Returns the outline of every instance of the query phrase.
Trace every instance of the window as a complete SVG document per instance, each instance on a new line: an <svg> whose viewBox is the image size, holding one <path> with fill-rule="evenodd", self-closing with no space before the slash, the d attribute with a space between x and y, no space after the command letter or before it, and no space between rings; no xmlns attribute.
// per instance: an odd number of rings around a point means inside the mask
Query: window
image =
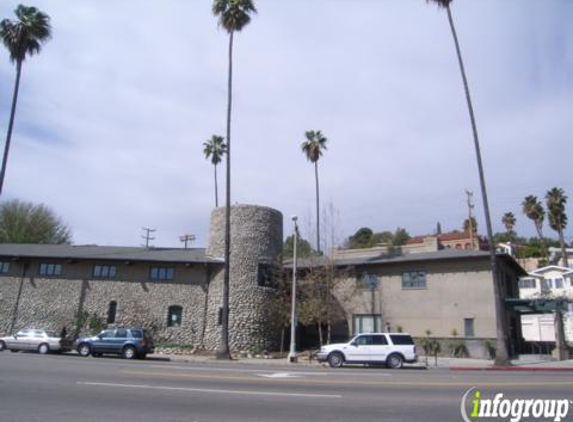
<svg viewBox="0 0 573 422"><path fill-rule="evenodd" d="M379 332L381 331L382 324L382 320L381 315L377 314L367 314L365 315L353 315L353 322L354 334L364 333Z"/></svg>
<svg viewBox="0 0 573 422"><path fill-rule="evenodd" d="M553 280L551 279L542 279L541 282L541 286L542 290L550 290L553 286Z"/></svg>
<svg viewBox="0 0 573 422"><path fill-rule="evenodd" d="M378 279L376 274L364 272L358 279L357 277L357 284L358 288L374 290L378 287Z"/></svg>
<svg viewBox="0 0 573 422"><path fill-rule="evenodd" d="M10 264L9 262L0 262L0 272L1 274L5 274L8 273Z"/></svg>
<svg viewBox="0 0 573 422"><path fill-rule="evenodd" d="M370 345L372 344L372 340L371 336L367 335L363 335L365 336L360 336L355 339L354 344L359 345Z"/></svg>
<svg viewBox="0 0 573 422"><path fill-rule="evenodd" d="M274 279L274 269L272 265L268 264L258 264L258 272L257 277L258 281L258 285L264 287L271 287L276 288L276 283Z"/></svg>
<svg viewBox="0 0 573 422"><path fill-rule="evenodd" d="M50 277L57 276L61 275L62 271L62 265L60 264L48 263L41 263L39 267L39 275L48 276Z"/></svg>
<svg viewBox="0 0 573 422"><path fill-rule="evenodd" d="M156 280L172 280L174 277L174 268L172 267L152 267L151 269L150 278Z"/></svg>
<svg viewBox="0 0 573 422"><path fill-rule="evenodd" d="M557 288L562 289L564 287L563 278L557 278L555 279L554 280L554 287Z"/></svg>
<svg viewBox="0 0 573 422"><path fill-rule="evenodd" d="M109 304L108 308L107 321L108 324L112 324L115 323L116 318L117 302L112 300Z"/></svg>
<svg viewBox="0 0 573 422"><path fill-rule="evenodd" d="M532 288L536 288L536 280L534 279L521 279L523 280L519 280L519 288L528 289Z"/></svg>
<svg viewBox="0 0 573 422"><path fill-rule="evenodd" d="M386 345L389 343L384 335L373 335L369 337L373 338L372 339L372 343L370 344L377 345Z"/></svg>
<svg viewBox="0 0 573 422"><path fill-rule="evenodd" d="M402 289L426 289L426 276L425 272L419 271L411 271L402 273Z"/></svg>
<svg viewBox="0 0 573 422"><path fill-rule="evenodd" d="M95 265L94 268L93 274L94 278L115 278L116 274L116 266L112 265Z"/></svg>
<svg viewBox="0 0 573 422"><path fill-rule="evenodd" d="M117 329L115 332L114 337L117 338L126 338L128 337L128 333L127 329Z"/></svg>
<svg viewBox="0 0 573 422"><path fill-rule="evenodd" d="M474 337L475 333L474 332L474 318L465 318L464 321L464 336L467 337Z"/></svg>
<svg viewBox="0 0 573 422"><path fill-rule="evenodd" d="M181 326L182 320L182 307L178 305L174 305L169 307L168 312L168 319L167 323L168 327L177 327Z"/></svg>
<svg viewBox="0 0 573 422"><path fill-rule="evenodd" d="M414 341L410 335L400 334L391 334L390 337L394 345L415 345Z"/></svg>

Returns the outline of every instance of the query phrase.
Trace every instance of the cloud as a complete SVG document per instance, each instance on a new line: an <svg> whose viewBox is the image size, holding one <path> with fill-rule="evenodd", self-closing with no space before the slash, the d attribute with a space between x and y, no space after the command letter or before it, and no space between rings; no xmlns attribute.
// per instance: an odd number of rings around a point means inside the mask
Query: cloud
<svg viewBox="0 0 573 422"><path fill-rule="evenodd" d="M475 191L479 226L484 227L471 131L453 44L444 12L423 2L396 2L312 0L288 2L261 2L251 24L235 37L232 146L233 202L270 205L287 215L314 216L314 171L299 149L306 129L321 129L329 139L328 149L319 163L322 203L333 202L341 215L341 230L346 237L363 225L378 230L406 227L413 235L431 232L439 220L445 229L458 228L467 216L464 188ZM51 15L54 35L41 54L25 62L13 145L6 182L6 196L47 203L73 226L76 243L132 245L141 243L141 226L156 228L156 246L179 246L178 236L187 232L197 235L197 246L206 244L209 215L214 203L213 168L202 156L202 143L213 134L225 135L227 36L211 14L209 2L95 1L37 0L37 7ZM510 210L518 215L518 231L533 236L533 227L520 213L520 201L528 194L542 195L553 186L561 186L571 195L573 185L560 169L566 169L572 146L569 137L573 56L569 23L573 12L570 4L552 0L542 6L533 1L514 0L503 2L487 0L478 3L456 2L452 6L468 72L481 140L495 230L502 230L501 215ZM14 74L5 51L0 51L0 129L5 129ZM7 1L0 5L0 16L10 16L17 2ZM224 193L224 166L219 167L220 201Z"/></svg>

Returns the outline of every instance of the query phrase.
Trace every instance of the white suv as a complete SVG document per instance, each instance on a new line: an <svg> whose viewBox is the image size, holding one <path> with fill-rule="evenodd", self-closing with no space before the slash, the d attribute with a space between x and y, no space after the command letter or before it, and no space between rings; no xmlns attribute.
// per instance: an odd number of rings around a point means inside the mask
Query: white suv
<svg viewBox="0 0 573 422"><path fill-rule="evenodd" d="M364 333L357 335L347 343L330 344L322 347L317 355L318 360L321 362L327 361L331 367L341 367L344 363L357 364L366 364L370 363L383 364L390 368L396 369L401 368L404 362L411 363L416 362L418 358L414 341L409 334L401 333Z"/></svg>

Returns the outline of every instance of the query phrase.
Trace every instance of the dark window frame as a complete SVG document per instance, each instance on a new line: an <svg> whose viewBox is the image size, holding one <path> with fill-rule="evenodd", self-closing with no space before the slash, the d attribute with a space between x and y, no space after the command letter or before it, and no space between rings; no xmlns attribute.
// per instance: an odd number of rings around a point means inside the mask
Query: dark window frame
<svg viewBox="0 0 573 422"><path fill-rule="evenodd" d="M92 274L94 278L99 279L115 279L117 274L117 269L116 265L110 264L95 264L93 268Z"/></svg>
<svg viewBox="0 0 573 422"><path fill-rule="evenodd" d="M175 276L175 267L171 266L153 266L150 268L149 277L152 281L153 280L167 281L174 280Z"/></svg>
<svg viewBox="0 0 573 422"><path fill-rule="evenodd" d="M181 327L182 323L183 311L183 307L180 305L171 305L168 309L167 327L176 328Z"/></svg>
<svg viewBox="0 0 573 422"><path fill-rule="evenodd" d="M62 275L63 271L63 266L61 263L47 262L41 262L38 267L38 275L45 277L50 277L54 278Z"/></svg>
<svg viewBox="0 0 573 422"><path fill-rule="evenodd" d="M402 290L427 290L427 275L426 271L416 270L402 272L401 282Z"/></svg>
<svg viewBox="0 0 573 422"><path fill-rule="evenodd" d="M117 301L113 300L111 301L110 301L108 306L107 323L110 324L114 324L116 320L117 308Z"/></svg>
<svg viewBox="0 0 573 422"><path fill-rule="evenodd" d="M0 261L0 274L6 274L9 272L10 268L10 262L6 261Z"/></svg>

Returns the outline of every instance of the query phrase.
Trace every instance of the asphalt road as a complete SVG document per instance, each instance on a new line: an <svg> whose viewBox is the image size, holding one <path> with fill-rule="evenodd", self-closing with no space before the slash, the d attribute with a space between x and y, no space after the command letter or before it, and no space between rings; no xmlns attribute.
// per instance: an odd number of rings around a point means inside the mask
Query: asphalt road
<svg viewBox="0 0 573 422"><path fill-rule="evenodd" d="M155 360L129 361L116 358L82 358L76 355L47 355L1 352L0 357L0 422L48 422L117 421L158 422L181 421L191 422L322 421L460 421L460 403L465 392L472 387L480 387L484 396L502 393L509 398L564 399L573 400L573 376L569 373L456 372L446 370L393 370L360 367L336 369L282 365L243 365L236 363L199 363L167 362ZM573 420L573 405L566 420Z"/></svg>

